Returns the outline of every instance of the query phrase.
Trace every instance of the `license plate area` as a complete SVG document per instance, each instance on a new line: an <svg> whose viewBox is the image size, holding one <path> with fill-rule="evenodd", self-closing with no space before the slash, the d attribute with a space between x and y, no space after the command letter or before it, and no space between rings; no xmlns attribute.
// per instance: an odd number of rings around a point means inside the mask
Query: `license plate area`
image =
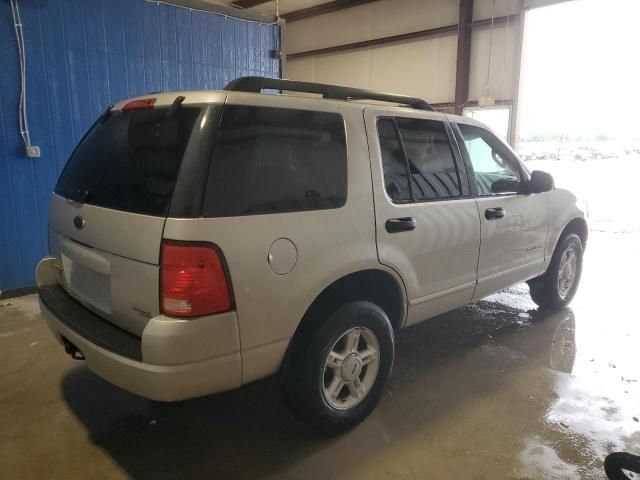
<svg viewBox="0 0 640 480"><path fill-rule="evenodd" d="M112 310L110 267L110 254L78 244L70 240L63 239L60 243L60 261L62 269L61 275L65 289L80 302L106 316L111 316Z"/></svg>

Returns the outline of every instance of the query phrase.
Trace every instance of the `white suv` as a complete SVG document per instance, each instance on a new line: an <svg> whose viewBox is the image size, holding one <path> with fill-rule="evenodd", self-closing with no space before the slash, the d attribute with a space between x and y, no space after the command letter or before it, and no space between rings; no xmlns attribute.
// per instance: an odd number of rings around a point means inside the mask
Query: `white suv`
<svg viewBox="0 0 640 480"><path fill-rule="evenodd" d="M173 401L225 391L276 373L293 413L322 432L336 433L348 429L369 414L379 400L393 363L395 331L527 280L534 300L540 307L557 308L568 304L576 292L588 228L571 192L554 188L552 177L544 172L529 173L512 149L476 120L438 113L420 99L333 86L245 76L230 83L225 90L154 94L113 105L99 118L74 151L57 184L50 204L49 257L42 260L36 272L42 312L57 339L74 358L86 359L89 369L116 385L150 399ZM262 90L314 93L323 97L263 94Z"/></svg>

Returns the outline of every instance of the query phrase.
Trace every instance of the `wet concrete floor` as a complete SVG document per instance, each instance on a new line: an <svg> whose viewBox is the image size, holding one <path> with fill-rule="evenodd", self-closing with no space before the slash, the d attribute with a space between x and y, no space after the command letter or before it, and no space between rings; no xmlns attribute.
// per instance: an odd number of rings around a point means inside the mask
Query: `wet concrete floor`
<svg viewBox="0 0 640 480"><path fill-rule="evenodd" d="M50 335L40 317L35 295L0 302L0 479L245 478L324 479L328 478L473 479L603 478L602 461L608 452L620 449L640 454L640 316L638 308L637 273L640 269L640 241L636 235L593 233L588 247L582 284L571 308L549 314L537 312L524 284L399 333L395 369L381 404L363 424L337 439L319 436L291 418L281 404L270 379L231 392L175 404L154 403L123 391L93 375L83 364L70 359Z"/></svg>

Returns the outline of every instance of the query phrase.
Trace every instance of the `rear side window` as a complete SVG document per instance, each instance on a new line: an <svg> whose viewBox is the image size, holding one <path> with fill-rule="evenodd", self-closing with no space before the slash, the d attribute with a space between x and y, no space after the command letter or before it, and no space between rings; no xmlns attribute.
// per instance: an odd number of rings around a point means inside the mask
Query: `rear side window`
<svg viewBox="0 0 640 480"><path fill-rule="evenodd" d="M149 215L166 216L186 147L201 108L184 107L170 113L169 107L115 112L105 120L96 123L75 150L62 173L55 188L57 194L76 201L107 208Z"/></svg>
<svg viewBox="0 0 640 480"><path fill-rule="evenodd" d="M417 202L460 197L462 194L459 174L446 130L442 122L432 120L395 117L397 118L383 118L378 121L378 129L386 192L394 203L401 203L411 199ZM396 127L400 137L395 134Z"/></svg>
<svg viewBox="0 0 640 480"><path fill-rule="evenodd" d="M378 129L385 186L386 191L390 199L395 203L400 203L411 201L412 197L408 178L408 168L405 162L402 146L396 132L393 119L389 118L383 118L378 121Z"/></svg>
<svg viewBox="0 0 640 480"><path fill-rule="evenodd" d="M335 113L247 106L225 106L215 142L203 209L204 216L211 217L236 216L339 208L345 204L347 193L347 159L344 123L342 117Z"/></svg>

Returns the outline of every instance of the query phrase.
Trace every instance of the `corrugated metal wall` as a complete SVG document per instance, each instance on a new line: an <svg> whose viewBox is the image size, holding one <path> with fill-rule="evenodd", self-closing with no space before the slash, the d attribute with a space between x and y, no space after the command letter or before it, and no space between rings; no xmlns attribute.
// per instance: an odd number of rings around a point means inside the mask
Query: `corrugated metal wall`
<svg viewBox="0 0 640 480"><path fill-rule="evenodd" d="M227 81L242 75L280 76L280 64L269 55L279 41L277 26L250 23L217 15L147 2L143 0L20 0L27 54L28 110L32 143L41 147L42 158L26 159L18 127L19 71L17 48L9 2L4 0L0 4L0 291L34 284L34 268L48 250L46 225L49 197L59 173L76 143L101 112L110 104L118 100L155 91L221 88Z"/></svg>

